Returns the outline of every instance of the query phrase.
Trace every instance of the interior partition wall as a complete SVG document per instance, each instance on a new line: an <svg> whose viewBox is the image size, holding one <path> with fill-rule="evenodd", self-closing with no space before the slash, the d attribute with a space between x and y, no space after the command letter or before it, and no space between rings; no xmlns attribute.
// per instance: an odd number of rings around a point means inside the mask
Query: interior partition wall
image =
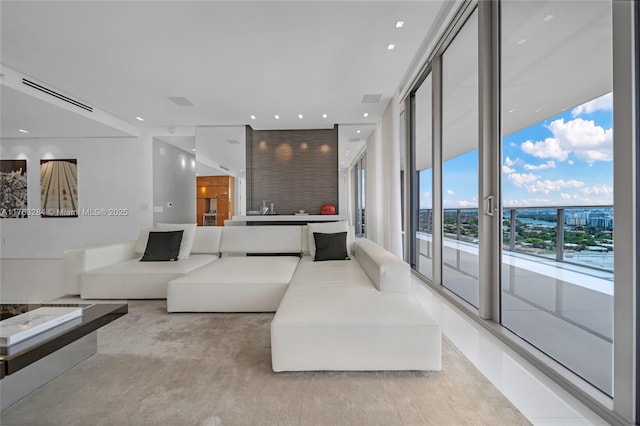
<svg viewBox="0 0 640 426"><path fill-rule="evenodd" d="M499 1L463 2L408 94L405 104L409 110L411 213L411 264L419 276L611 423L636 422L638 405L637 372L637 240L632 230L637 229L637 71L637 3L614 0L534 1L505 0Z"/></svg>

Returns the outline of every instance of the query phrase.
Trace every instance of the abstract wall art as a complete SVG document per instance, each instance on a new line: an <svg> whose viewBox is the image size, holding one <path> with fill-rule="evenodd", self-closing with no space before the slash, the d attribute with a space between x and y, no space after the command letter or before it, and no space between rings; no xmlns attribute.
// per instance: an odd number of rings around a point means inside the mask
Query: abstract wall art
<svg viewBox="0 0 640 426"><path fill-rule="evenodd" d="M27 218L27 162L24 160L0 160L0 218Z"/></svg>
<svg viewBox="0 0 640 426"><path fill-rule="evenodd" d="M78 192L77 159L56 159L54 160L41 160L40 165L41 209L41 217L78 217Z"/></svg>

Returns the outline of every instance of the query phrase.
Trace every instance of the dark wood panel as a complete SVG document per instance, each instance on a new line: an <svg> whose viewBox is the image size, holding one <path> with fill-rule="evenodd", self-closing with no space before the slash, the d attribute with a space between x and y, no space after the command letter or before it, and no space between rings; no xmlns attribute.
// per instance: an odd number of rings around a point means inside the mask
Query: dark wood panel
<svg viewBox="0 0 640 426"><path fill-rule="evenodd" d="M312 214L319 214L322 204L329 203L338 206L338 138L337 125L332 129L300 130L247 130L247 210L260 210L263 200L267 200L267 205L273 204L279 214L292 214L302 209Z"/></svg>

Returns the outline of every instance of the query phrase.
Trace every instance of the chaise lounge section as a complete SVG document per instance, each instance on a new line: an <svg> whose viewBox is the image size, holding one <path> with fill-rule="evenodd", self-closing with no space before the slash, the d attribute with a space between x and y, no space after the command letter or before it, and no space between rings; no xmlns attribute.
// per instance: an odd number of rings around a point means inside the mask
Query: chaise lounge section
<svg viewBox="0 0 640 426"><path fill-rule="evenodd" d="M409 265L366 238L355 241L354 260L315 262L311 256L303 257L271 324L272 367L274 371L353 370L441 370L441 331L439 325L410 294L411 285Z"/></svg>

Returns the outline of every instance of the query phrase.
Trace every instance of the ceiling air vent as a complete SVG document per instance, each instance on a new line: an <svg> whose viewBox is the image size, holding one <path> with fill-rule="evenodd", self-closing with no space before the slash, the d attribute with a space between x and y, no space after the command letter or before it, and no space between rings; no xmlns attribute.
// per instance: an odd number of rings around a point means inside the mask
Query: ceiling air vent
<svg viewBox="0 0 640 426"><path fill-rule="evenodd" d="M382 95L383 94L365 94L362 99L362 103L365 104L372 104L379 103L381 99Z"/></svg>
<svg viewBox="0 0 640 426"><path fill-rule="evenodd" d="M22 82L26 85L49 95L57 98L78 107L90 112L94 111L92 107L52 90L34 82L27 79L23 78Z"/></svg>
<svg viewBox="0 0 640 426"><path fill-rule="evenodd" d="M222 165L219 165L219 168L226 171L230 171L228 170L230 169Z"/></svg>
<svg viewBox="0 0 640 426"><path fill-rule="evenodd" d="M179 106L194 106L194 104L186 98L184 97L168 97L169 100L175 104Z"/></svg>
<svg viewBox="0 0 640 426"><path fill-rule="evenodd" d="M350 138L349 137L348 142L360 142L361 140L361 138Z"/></svg>
<svg viewBox="0 0 640 426"><path fill-rule="evenodd" d="M238 144L239 144L239 141L235 139L228 139L227 142L228 143L233 145Z"/></svg>

